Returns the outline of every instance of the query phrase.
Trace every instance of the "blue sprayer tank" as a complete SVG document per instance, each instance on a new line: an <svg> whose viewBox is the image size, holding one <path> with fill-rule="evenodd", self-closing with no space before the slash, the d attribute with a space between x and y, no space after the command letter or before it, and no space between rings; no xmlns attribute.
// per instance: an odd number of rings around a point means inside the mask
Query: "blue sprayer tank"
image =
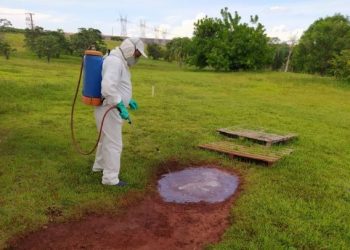
<svg viewBox="0 0 350 250"><path fill-rule="evenodd" d="M103 56L101 52L93 50L86 50L84 53L84 69L83 74L84 78L83 83L83 95L82 99L83 103L89 105L98 106L102 104L101 95L102 68L103 60Z"/></svg>

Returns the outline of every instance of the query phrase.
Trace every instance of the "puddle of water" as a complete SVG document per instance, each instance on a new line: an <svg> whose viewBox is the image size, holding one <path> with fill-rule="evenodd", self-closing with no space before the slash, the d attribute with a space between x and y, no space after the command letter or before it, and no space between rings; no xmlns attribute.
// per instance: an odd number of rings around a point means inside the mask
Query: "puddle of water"
<svg viewBox="0 0 350 250"><path fill-rule="evenodd" d="M194 203L204 201L204 202L213 203L221 202L233 195L237 188L239 183L238 177L217 169L203 166L204 167L190 168L184 170L163 175L161 179L158 182L158 191L165 202L185 203Z"/></svg>

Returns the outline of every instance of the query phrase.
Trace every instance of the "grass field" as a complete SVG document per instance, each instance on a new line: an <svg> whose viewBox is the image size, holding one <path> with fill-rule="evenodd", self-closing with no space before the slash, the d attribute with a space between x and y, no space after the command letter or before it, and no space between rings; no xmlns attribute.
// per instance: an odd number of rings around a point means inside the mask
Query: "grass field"
<svg viewBox="0 0 350 250"><path fill-rule="evenodd" d="M71 146L69 122L71 104L81 61L77 58L64 56L60 59L53 59L50 65L24 50L18 49L19 53L8 61L0 57L0 129L0 248L4 247L7 240L12 236L40 228L51 220L50 211L55 211L61 215L54 218L55 222L76 218L89 211L106 212L116 211L130 193L143 193L156 167L170 159L177 159L181 162L215 161L228 168L237 169L244 178L244 189L231 211L232 224L219 244L208 247L215 249L350 249L350 87L329 78L300 74L271 72L257 73L219 73L178 68L176 64L143 60L132 70L134 97L139 102L140 110L131 113L133 125L124 124L123 150L121 178L132 184L127 188L121 189L100 185L101 175L90 173L94 156L79 156ZM213 153L198 150L195 145L222 139L214 130L231 126L245 128L263 128L272 132L294 132L299 134L299 139L287 146L294 149L294 153L271 168L235 161ZM78 104L76 118L77 135L85 149L93 145L96 135L92 109ZM151 86L155 86L155 97L151 96Z"/></svg>

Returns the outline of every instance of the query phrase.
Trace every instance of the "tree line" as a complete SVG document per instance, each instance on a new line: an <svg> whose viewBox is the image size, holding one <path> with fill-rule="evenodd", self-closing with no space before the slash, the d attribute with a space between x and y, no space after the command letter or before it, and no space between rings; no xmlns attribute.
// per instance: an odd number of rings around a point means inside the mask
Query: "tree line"
<svg viewBox="0 0 350 250"><path fill-rule="evenodd" d="M82 55L85 50L92 48L105 52L106 50L106 45L103 39L102 34L99 30L91 28L80 28L78 32L72 35L67 38L64 32L60 29L56 31L46 31L41 27L36 27L32 30L28 29L25 30L25 43L28 48L32 51L36 53L39 58L45 57L49 63L51 58L59 58L61 54L78 55Z"/></svg>
<svg viewBox="0 0 350 250"><path fill-rule="evenodd" d="M264 69L286 71L312 73L335 76L340 79L350 80L350 22L349 17L339 14L317 20L304 32L299 41L294 40L290 43L282 42L277 38L270 38L266 35L264 26L259 21L258 16L250 16L250 23L243 23L238 13L230 13L226 7L221 12L221 18L204 17L196 22L193 37L189 38L176 38L172 40L163 49L158 45L154 45L147 50L150 56L156 59L161 58L171 61L176 61L181 65L185 64L194 66L200 69L207 68L219 71L260 70Z"/></svg>
<svg viewBox="0 0 350 250"><path fill-rule="evenodd" d="M37 26L32 29L26 29L24 30L13 28L11 22L6 19L0 19L0 51L8 60L11 53L15 51L7 41L6 42L3 35L5 32L18 33L24 33L25 39L24 39L26 47L33 52L40 58L46 58L49 63L52 58L59 58L61 54L76 55L82 55L85 50L92 48L106 53L107 47L103 39L101 31L93 28L80 28L77 33L67 36L61 28L56 31L51 31L45 30L41 27Z"/></svg>
<svg viewBox="0 0 350 250"><path fill-rule="evenodd" d="M207 16L197 21L194 25L193 38L174 38L164 46L153 44L147 44L148 53L152 59L163 59L169 61L177 61L180 66L185 65L195 66L200 69L210 69L218 71L266 70L287 71L311 73L316 73L322 75L330 75L342 79L350 80L350 22L349 17L340 14L318 19L304 32L299 41L294 41L290 43L282 42L277 38L269 38L265 32L265 28L257 15L251 16L249 23L242 22L241 17L238 12L230 13L227 7L220 11L221 17L215 18ZM61 54L82 55L83 51L92 47L103 52L107 49L99 30L91 28L80 28L77 33L67 37L62 30L52 31L46 31L39 26L33 30L25 29L25 40L26 46L41 58L45 57L49 63L51 58L58 58ZM0 37L0 51L7 59L14 49ZM0 31L8 29L12 24L5 19L0 19Z"/></svg>

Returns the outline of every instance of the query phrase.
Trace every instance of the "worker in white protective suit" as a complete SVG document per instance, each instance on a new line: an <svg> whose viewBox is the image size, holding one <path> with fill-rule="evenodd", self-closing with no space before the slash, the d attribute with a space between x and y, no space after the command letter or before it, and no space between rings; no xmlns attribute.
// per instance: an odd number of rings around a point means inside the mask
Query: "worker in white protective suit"
<svg viewBox="0 0 350 250"><path fill-rule="evenodd" d="M121 45L112 50L104 59L102 70L102 79L101 94L104 99L103 104L95 108L95 114L97 129L100 130L101 122L106 111L112 106L117 107L108 113L104 121L102 133L100 141L98 145L94 164L92 169L94 172L103 171L102 184L108 185L125 186L127 183L119 179L120 163L122 148L122 128L123 120L128 120L131 122L127 108L128 106L134 110L138 108L136 101L132 99L132 86L130 76L129 67L135 65L141 55L147 57L144 51L144 43L138 38L128 38L123 41Z"/></svg>

